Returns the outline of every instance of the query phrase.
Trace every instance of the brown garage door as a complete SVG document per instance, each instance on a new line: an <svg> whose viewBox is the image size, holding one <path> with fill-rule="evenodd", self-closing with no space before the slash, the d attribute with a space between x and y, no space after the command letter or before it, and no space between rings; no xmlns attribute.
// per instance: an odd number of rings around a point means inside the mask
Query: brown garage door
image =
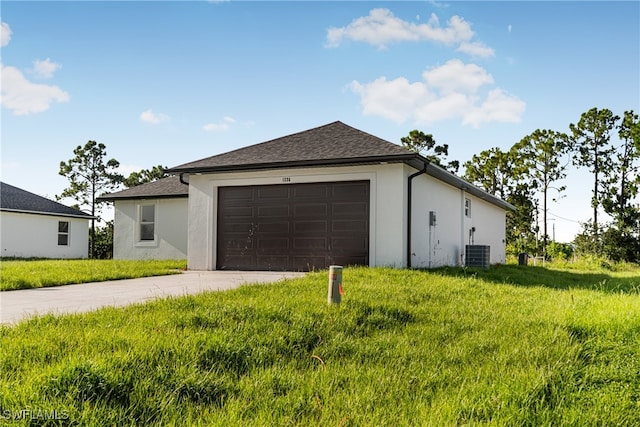
<svg viewBox="0 0 640 427"><path fill-rule="evenodd" d="M343 182L227 187L218 188L217 259L217 269L253 270L306 271L325 268L331 265L369 265L369 181L349 181Z"/></svg>

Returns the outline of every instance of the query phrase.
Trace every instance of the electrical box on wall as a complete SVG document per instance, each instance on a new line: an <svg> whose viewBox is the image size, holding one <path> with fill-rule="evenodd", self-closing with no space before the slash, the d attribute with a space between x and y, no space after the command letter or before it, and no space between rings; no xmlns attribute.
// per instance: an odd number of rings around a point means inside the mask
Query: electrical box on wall
<svg viewBox="0 0 640 427"><path fill-rule="evenodd" d="M436 212L434 211L430 211L429 214L429 225L432 226L436 226Z"/></svg>

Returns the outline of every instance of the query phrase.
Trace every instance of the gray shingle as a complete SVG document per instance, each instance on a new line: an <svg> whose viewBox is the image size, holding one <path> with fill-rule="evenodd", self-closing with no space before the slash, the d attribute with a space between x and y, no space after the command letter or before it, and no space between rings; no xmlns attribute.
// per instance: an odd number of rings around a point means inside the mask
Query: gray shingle
<svg viewBox="0 0 640 427"><path fill-rule="evenodd" d="M50 214L55 215L92 218L91 215L46 198L5 183L0 182L0 210L31 213Z"/></svg>
<svg viewBox="0 0 640 427"><path fill-rule="evenodd" d="M185 164L169 169L169 172L200 172L232 170L239 170L317 165L353 164L380 161L403 161L414 158L416 154L400 146L349 126L339 121L326 125L275 139Z"/></svg>
<svg viewBox="0 0 640 427"><path fill-rule="evenodd" d="M188 197L188 185L181 183L178 176L171 176L159 180L132 187L118 192L104 195L98 198L100 200L110 201L128 199L157 198Z"/></svg>
<svg viewBox="0 0 640 427"><path fill-rule="evenodd" d="M426 168L425 173L457 188L462 189L505 209L513 209L513 206L485 192L442 168L429 162L426 158L403 147L336 121L332 123L304 131L188 163L168 169L168 173L206 173L320 166L331 166L403 162L418 170ZM102 196L101 200L134 199L188 196L188 187L180 182L177 176Z"/></svg>

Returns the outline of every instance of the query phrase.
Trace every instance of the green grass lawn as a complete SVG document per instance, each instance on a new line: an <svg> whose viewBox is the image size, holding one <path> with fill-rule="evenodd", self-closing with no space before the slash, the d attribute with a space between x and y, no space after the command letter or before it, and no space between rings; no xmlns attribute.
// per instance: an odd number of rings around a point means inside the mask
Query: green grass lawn
<svg viewBox="0 0 640 427"><path fill-rule="evenodd" d="M380 426L448 426L471 425L514 426L640 426L640 275L637 271L613 272L556 271L539 267L500 266L489 269L443 269L429 272L376 268L346 268L343 277L345 294L341 306L327 306L327 273L322 271L272 285L246 286L233 291L165 299L126 308L107 308L94 313L35 318L12 327L0 327L0 414L9 425L44 425L49 417L49 425Z"/></svg>
<svg viewBox="0 0 640 427"><path fill-rule="evenodd" d="M0 290L8 290L47 287L80 283L172 274L186 268L186 261L162 261L150 260L146 261L128 260L1 260L0 265Z"/></svg>

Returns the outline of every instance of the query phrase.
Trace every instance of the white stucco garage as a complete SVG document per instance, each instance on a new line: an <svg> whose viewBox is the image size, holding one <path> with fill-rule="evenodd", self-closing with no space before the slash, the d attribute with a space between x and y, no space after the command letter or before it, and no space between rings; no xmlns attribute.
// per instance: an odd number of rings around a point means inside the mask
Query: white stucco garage
<svg viewBox="0 0 640 427"><path fill-rule="evenodd" d="M505 262L505 214L511 205L479 189L415 153L339 122L326 125L171 168L168 172L176 175L175 179L188 184L186 235L188 267L192 270L305 270L325 268L332 264L431 268L446 265L461 265L475 261L477 249L488 264ZM136 244L136 233L140 235L140 215L124 214L125 210L141 212L144 199L129 198L135 209L116 204L116 244L129 247L114 250L114 254L123 254ZM154 207L157 216L163 208L159 200ZM162 225L159 216L156 224L158 234ZM128 237L117 236L128 232Z"/></svg>

